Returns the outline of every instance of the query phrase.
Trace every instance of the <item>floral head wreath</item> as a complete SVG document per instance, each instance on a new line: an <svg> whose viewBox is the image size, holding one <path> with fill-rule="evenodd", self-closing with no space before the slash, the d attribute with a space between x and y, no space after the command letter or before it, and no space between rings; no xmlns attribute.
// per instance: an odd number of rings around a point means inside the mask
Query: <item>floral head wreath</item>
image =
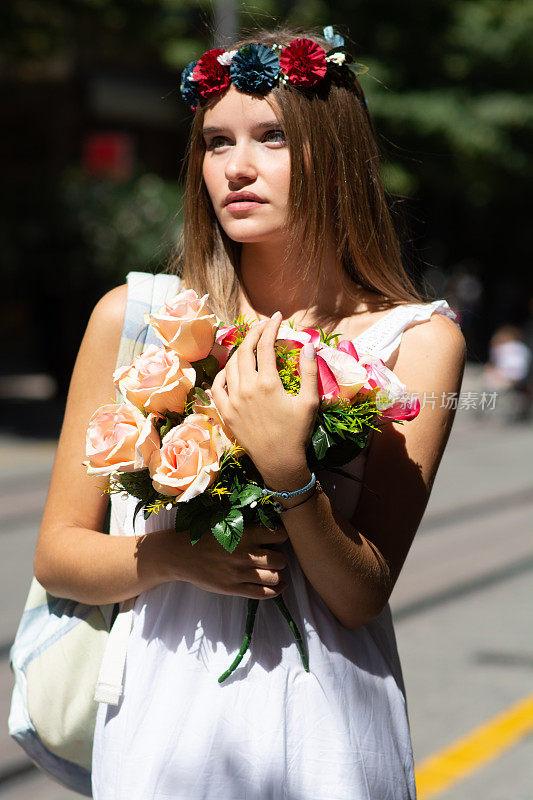
<svg viewBox="0 0 533 800"><path fill-rule="evenodd" d="M296 38L286 46L275 44L269 47L260 43L246 44L237 50L227 51L217 48L206 51L197 61L190 62L182 72L180 88L182 98L194 112L202 101L226 90L231 82L242 92L253 94L266 94L276 85L289 85L302 89L311 89L318 86L329 73L338 72L362 74L369 70L365 65L354 62L350 54L346 52L343 37L334 33L332 25L324 28L324 36L331 49L327 51L318 44L307 38Z"/></svg>

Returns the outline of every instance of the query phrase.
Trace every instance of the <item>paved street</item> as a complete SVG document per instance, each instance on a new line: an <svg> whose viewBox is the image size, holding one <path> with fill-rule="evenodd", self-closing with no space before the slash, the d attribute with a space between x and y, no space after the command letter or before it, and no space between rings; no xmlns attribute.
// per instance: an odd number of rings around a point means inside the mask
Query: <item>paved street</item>
<svg viewBox="0 0 533 800"><path fill-rule="evenodd" d="M433 756L533 693L533 643L530 620L533 595L533 473L532 469L533 423L506 424L499 407L479 413L471 409L458 410L454 427L425 516L391 600L405 681L417 767ZM54 450L53 442L24 442L3 438L0 456L0 531L2 615L0 625L0 797L9 800L64 800L78 796L64 790L33 769L20 749L8 738L6 724L11 688L8 652L27 592L40 513L46 493ZM532 733L439 793L430 794L440 800L530 800L533 796ZM469 367L462 391L479 389L479 371Z"/></svg>

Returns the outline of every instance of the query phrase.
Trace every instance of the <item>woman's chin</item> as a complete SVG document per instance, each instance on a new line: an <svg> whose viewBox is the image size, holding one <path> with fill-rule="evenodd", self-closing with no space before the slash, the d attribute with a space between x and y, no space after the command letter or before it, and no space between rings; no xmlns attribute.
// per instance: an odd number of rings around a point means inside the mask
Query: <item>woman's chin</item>
<svg viewBox="0 0 533 800"><path fill-rule="evenodd" d="M243 243L278 242L284 237L281 228L266 228L259 226L238 224L240 225L228 225L224 226L225 232L229 238L238 243L245 244Z"/></svg>

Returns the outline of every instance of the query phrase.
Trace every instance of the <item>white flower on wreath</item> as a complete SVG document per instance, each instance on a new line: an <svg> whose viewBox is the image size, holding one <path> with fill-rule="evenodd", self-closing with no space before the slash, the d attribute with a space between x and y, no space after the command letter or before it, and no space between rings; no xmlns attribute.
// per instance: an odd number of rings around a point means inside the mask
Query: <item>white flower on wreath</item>
<svg viewBox="0 0 533 800"><path fill-rule="evenodd" d="M342 66L346 58L346 54L342 52L339 52L326 56L326 61L334 63L338 65L338 66Z"/></svg>
<svg viewBox="0 0 533 800"><path fill-rule="evenodd" d="M232 62L233 58L237 52L237 50L233 50L231 51L227 51L217 56L217 60L221 65L225 66L229 66Z"/></svg>

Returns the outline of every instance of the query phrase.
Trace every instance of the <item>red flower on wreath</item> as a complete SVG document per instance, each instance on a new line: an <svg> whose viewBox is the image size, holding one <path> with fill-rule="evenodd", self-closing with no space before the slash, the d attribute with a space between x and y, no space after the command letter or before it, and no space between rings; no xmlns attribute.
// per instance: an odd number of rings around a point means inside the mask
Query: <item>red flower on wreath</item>
<svg viewBox="0 0 533 800"><path fill-rule="evenodd" d="M295 39L286 47L282 50L279 57L280 67L290 83L302 86L312 86L325 76L327 70L326 53L322 47L309 39Z"/></svg>
<svg viewBox="0 0 533 800"><path fill-rule="evenodd" d="M195 82L197 91L205 98L212 94L221 92L229 86L230 80L230 76L228 67L219 63L217 57L225 52L225 49L215 48L204 53L198 61L192 73L192 77Z"/></svg>

